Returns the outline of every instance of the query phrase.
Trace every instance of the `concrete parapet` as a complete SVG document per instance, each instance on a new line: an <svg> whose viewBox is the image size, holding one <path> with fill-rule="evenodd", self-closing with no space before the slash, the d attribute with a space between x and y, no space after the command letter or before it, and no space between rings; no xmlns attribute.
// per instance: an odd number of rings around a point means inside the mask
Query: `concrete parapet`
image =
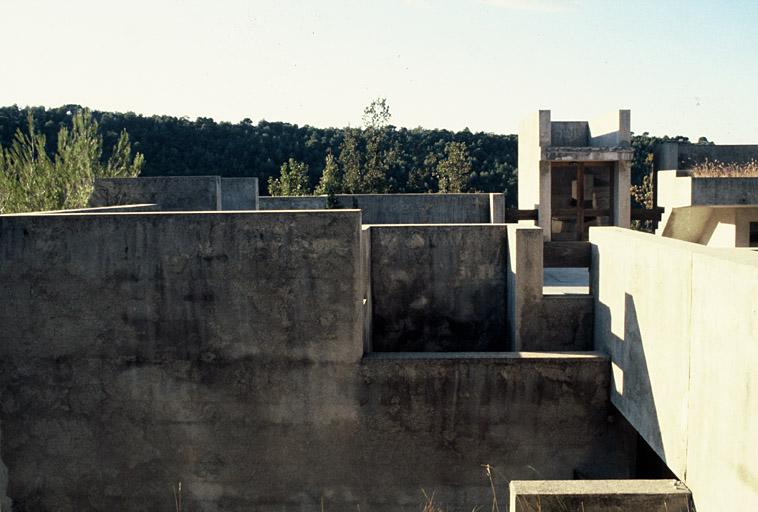
<svg viewBox="0 0 758 512"><path fill-rule="evenodd" d="M336 208L350 208L362 210L363 224L429 224L488 223L492 222L492 201L498 202L503 195L499 194L475 193L427 194L339 194L335 196L337 203ZM259 199L260 209L267 210L319 209L327 207L327 196L264 196ZM494 209L499 207L496 203Z"/></svg>
<svg viewBox="0 0 758 512"><path fill-rule="evenodd" d="M754 440L758 427L758 417L748 412L758 410L758 395L750 390L758 387L758 375L754 370L758 362L758 311L754 305L758 292L758 256L755 252L710 248L682 241L614 228L591 228L590 233L592 248L591 288L595 303L594 341L596 349L611 356L612 376L611 401L667 465L692 491L699 512L758 509L758 452Z"/></svg>
<svg viewBox="0 0 758 512"><path fill-rule="evenodd" d="M509 512L694 512L690 492L684 484L675 480L566 480L560 481L539 480L535 481L510 481L510 503Z"/></svg>
<svg viewBox="0 0 758 512"><path fill-rule="evenodd" d="M114 178L99 178L94 181L94 188L89 202L91 207L143 204L157 204L163 211L212 211L221 209L221 178L217 176L164 176L160 177Z"/></svg>

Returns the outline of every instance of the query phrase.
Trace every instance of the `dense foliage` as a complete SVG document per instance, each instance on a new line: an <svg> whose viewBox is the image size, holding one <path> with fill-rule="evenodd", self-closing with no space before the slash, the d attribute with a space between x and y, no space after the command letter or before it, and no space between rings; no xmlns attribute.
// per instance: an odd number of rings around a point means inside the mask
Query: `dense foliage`
<svg viewBox="0 0 758 512"><path fill-rule="evenodd" d="M437 191L437 183L432 173L437 163L429 167L430 155L441 161L445 156L445 146L452 141L465 143L473 168L466 187L470 191L506 191L515 202L517 136L459 131L396 128L388 125L382 131L384 138L378 143L366 135L367 129L318 128L278 122L261 121L255 125L249 118L235 124L200 117L194 121L184 118L93 111L93 116L100 124L106 158L110 157L109 150L117 141L122 130L128 131L134 149L146 156L142 176L182 175L256 176L260 178L261 193L265 195L269 177L278 178L281 166L291 158L308 166L309 188L313 189L318 185L329 150L340 164L343 159L340 150L346 131L357 135L354 142L360 158L370 157L368 169L372 170L385 164L381 157L391 150L397 150L386 178L386 189L391 192L420 192ZM53 144L59 128L70 125L72 114L81 108L75 104L56 108L31 107L37 128L47 137L48 144ZM0 108L0 144L7 145L12 139L17 128L25 126L27 110L12 106Z"/></svg>
<svg viewBox="0 0 758 512"><path fill-rule="evenodd" d="M208 118L189 119L166 116L147 117L130 113L92 112L100 127L106 161L124 130L128 131L134 149L146 156L142 176L187 175L255 176L260 178L262 195L268 194L269 178L279 179L282 166L292 159L307 166L308 191L318 189L325 166L330 165L327 179L320 190L335 193L343 191L436 192L440 190L440 173L464 170L469 175L460 186L462 191L506 192L508 207L516 204L517 136L478 132L397 128L389 124L389 110L385 102L378 100L365 109L362 128L319 128L276 122L243 120L239 123L216 122ZM81 107L69 105L56 108L31 108L37 129L47 138L48 150L53 151L59 128L71 125L71 116ZM639 185L652 169L652 147L658 142L668 140L687 141L684 137L655 137L645 133L634 137L635 158L632 170L632 182ZM27 110L12 106L0 108L0 145L8 147L17 129L26 125Z"/></svg>
<svg viewBox="0 0 758 512"><path fill-rule="evenodd" d="M128 134L124 131L120 132L106 160L102 156L103 143L98 124L87 110L80 110L72 114L70 125L61 126L55 136L55 150L48 145L48 137L36 129L32 114L28 111L25 128L17 128L10 143L0 144L0 213L13 213L48 210L80 208L86 206L93 187L94 180L99 177L133 177L139 174L144 158L138 153L132 157Z"/></svg>

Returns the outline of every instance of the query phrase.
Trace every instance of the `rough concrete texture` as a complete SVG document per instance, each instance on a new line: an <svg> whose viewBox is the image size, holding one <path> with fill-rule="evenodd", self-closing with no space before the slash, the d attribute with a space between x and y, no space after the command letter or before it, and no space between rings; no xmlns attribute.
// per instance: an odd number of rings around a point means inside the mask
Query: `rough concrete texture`
<svg viewBox="0 0 758 512"><path fill-rule="evenodd" d="M543 236L541 228L508 224L507 229L507 290L508 294L507 303L507 314L510 339L510 349L516 351L525 350L530 341L534 339L540 326L539 320L543 290Z"/></svg>
<svg viewBox="0 0 758 512"><path fill-rule="evenodd" d="M0 512L5 511L7 512L11 511L11 500L7 497L8 477L8 470L0 457ZM0 423L0 454L2 451L2 426Z"/></svg>
<svg viewBox="0 0 758 512"><path fill-rule="evenodd" d="M681 241L613 228L592 228L589 233L593 246L592 287L595 298L595 320L594 339L596 348L610 355L613 374L612 401L673 472L689 486L699 512L758 509L758 448L754 442L758 419L748 412L758 410L758 396L750 390L758 388L758 344L758 309L754 306L758 292L758 254L746 251L709 248Z"/></svg>
<svg viewBox="0 0 758 512"><path fill-rule="evenodd" d="M690 512L694 510L691 501L691 493L684 484L675 480L582 480L552 481L539 480L535 481L510 481L510 512Z"/></svg>
<svg viewBox="0 0 758 512"><path fill-rule="evenodd" d="M252 177L227 178L221 177L221 209L228 211L233 210L255 210L259 209L259 185L258 178Z"/></svg>
<svg viewBox="0 0 758 512"><path fill-rule="evenodd" d="M506 350L508 346L506 323L506 225L502 224L474 225L396 225L372 226L363 230L370 235L372 327L372 350L377 351L451 351Z"/></svg>
<svg viewBox="0 0 758 512"><path fill-rule="evenodd" d="M419 511L422 489L434 491L449 511L488 504L489 488L480 464L491 463L505 480L532 478L570 479L576 470L593 478L627 477L633 462L633 438L622 422L609 423L609 361L598 354L469 354L362 356L362 292L359 255L360 212L354 211L291 213L262 212L173 214L169 213L0 217L0 276L6 299L0 311L0 418L3 430L1 456L9 470L8 493L20 510L174 510L172 486L182 481L184 510L297 511L324 510Z"/></svg>
<svg viewBox="0 0 758 512"><path fill-rule="evenodd" d="M160 209L166 211L209 211L221 209L221 178L217 176L166 176L162 177L110 178L96 179L90 202L91 207L143 204L147 203L159 205Z"/></svg>
<svg viewBox="0 0 758 512"><path fill-rule="evenodd" d="M542 324L540 335L526 343L525 350L540 351L580 351L593 349L592 335L593 329L593 298L589 295L555 295L549 296L543 295L541 302L541 313L540 320Z"/></svg>
<svg viewBox="0 0 758 512"><path fill-rule="evenodd" d="M585 147L590 146L590 136L589 123L585 121L557 121L551 123L551 145L561 147L572 146Z"/></svg>
<svg viewBox="0 0 758 512"><path fill-rule="evenodd" d="M371 194L337 195L338 208L352 208L362 210L363 224L424 224L487 223L491 223L490 203L491 195L496 202L503 194L471 193L460 194ZM274 197L260 197L260 209L267 210L326 209L326 196Z"/></svg>
<svg viewBox="0 0 758 512"><path fill-rule="evenodd" d="M589 350L592 346L593 314L593 301L589 295L544 295L543 237L541 228L508 224L507 229L507 322L510 339L509 346L511 350L522 351L568 351Z"/></svg>

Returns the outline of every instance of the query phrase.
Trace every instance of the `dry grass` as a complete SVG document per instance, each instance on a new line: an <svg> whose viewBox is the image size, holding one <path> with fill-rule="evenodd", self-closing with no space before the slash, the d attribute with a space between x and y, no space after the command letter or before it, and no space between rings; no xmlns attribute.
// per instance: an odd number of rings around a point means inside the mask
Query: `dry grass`
<svg viewBox="0 0 758 512"><path fill-rule="evenodd" d="M758 161L754 160L741 164L720 162L716 160L711 161L707 159L703 162L695 165L690 169L692 177L758 177Z"/></svg>

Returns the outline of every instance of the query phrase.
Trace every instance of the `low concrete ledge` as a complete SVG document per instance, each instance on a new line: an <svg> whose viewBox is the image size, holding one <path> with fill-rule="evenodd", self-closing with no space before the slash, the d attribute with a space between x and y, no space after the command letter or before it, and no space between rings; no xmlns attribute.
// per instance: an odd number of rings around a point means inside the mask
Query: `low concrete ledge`
<svg viewBox="0 0 758 512"><path fill-rule="evenodd" d="M568 362L590 361L607 363L609 359L606 355L599 352L591 352L584 351L580 352L373 352L365 354L363 358L363 362L416 362L420 362L433 360L440 361L472 362L476 361L497 362L511 362L523 360L535 361Z"/></svg>
<svg viewBox="0 0 758 512"><path fill-rule="evenodd" d="M689 489L681 482L674 480L557 480L553 481L510 481L510 512L689 512L694 510Z"/></svg>
<svg viewBox="0 0 758 512"><path fill-rule="evenodd" d="M109 213L132 212L149 212L158 211L161 209L157 204L149 203L143 204L124 205L112 206L84 208L58 210L40 211L11 214L6 214L6 216L41 215L61 215L70 214L93 213Z"/></svg>

